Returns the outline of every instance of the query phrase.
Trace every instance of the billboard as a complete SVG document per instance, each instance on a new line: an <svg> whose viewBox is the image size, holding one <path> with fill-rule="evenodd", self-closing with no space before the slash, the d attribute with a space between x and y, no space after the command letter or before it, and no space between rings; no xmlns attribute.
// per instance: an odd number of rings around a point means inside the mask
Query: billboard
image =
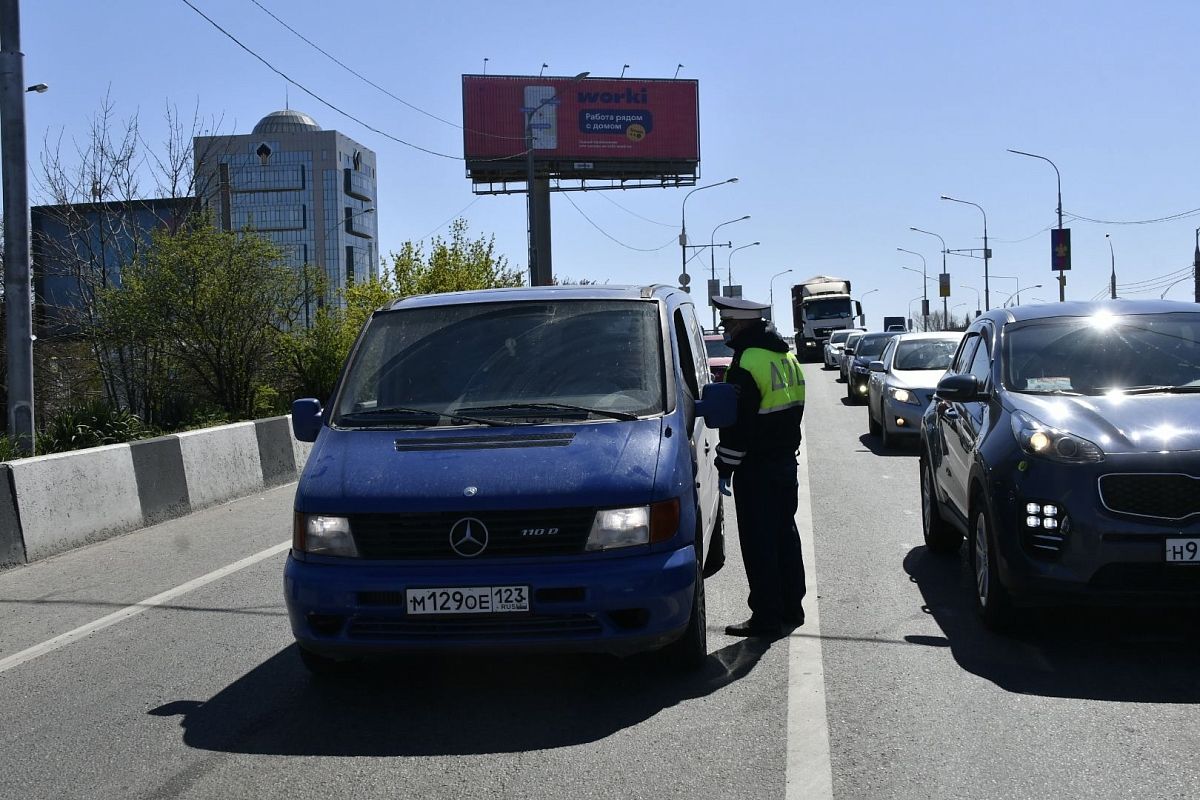
<svg viewBox="0 0 1200 800"><path fill-rule="evenodd" d="M537 176L578 179L616 179L658 177L695 177L699 164L698 84L696 80L588 78L581 80L554 77L463 75L464 154L469 177L476 182L525 180L527 172L526 127L527 123Z"/></svg>

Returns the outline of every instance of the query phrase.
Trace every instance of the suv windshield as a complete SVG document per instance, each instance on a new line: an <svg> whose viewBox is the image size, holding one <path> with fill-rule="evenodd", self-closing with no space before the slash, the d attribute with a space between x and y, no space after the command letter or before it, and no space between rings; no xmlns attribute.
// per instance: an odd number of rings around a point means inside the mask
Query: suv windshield
<svg viewBox="0 0 1200 800"><path fill-rule="evenodd" d="M887 344L896 334L872 334L863 336L858 342L855 349L855 356L861 358L874 358L880 355Z"/></svg>
<svg viewBox="0 0 1200 800"><path fill-rule="evenodd" d="M1115 316L1108 312L1091 316L1041 320L1005 329L1002 378L1007 389L1019 392L1097 395L1119 390L1138 390L1146 392L1200 389L1200 313L1174 313Z"/></svg>
<svg viewBox="0 0 1200 800"><path fill-rule="evenodd" d="M893 361L893 370L945 370L949 368L952 359L959 345L959 339L918 340L902 341L898 343Z"/></svg>
<svg viewBox="0 0 1200 800"><path fill-rule="evenodd" d="M625 418L661 412L664 405L662 352L658 304L638 301L521 302L443 305L386 312L374 316L348 367L335 404L335 424L345 427L387 427L469 423L483 419L579 418L594 410L598 416Z"/></svg>

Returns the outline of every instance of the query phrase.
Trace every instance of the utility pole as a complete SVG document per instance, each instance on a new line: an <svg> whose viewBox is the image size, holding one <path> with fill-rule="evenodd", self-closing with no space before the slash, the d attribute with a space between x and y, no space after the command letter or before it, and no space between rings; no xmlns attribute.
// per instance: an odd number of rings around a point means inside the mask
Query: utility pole
<svg viewBox="0 0 1200 800"><path fill-rule="evenodd" d="M1194 302L1200 303L1200 228L1196 228L1196 246L1194 254L1193 274L1194 282Z"/></svg>
<svg viewBox="0 0 1200 800"><path fill-rule="evenodd" d="M23 56L20 46L19 17L19 0L0 0L0 165L4 214L5 274L4 278L7 346L7 432L21 452L32 455L34 451L34 409L32 299L29 236L29 210L27 190L27 160L24 100Z"/></svg>

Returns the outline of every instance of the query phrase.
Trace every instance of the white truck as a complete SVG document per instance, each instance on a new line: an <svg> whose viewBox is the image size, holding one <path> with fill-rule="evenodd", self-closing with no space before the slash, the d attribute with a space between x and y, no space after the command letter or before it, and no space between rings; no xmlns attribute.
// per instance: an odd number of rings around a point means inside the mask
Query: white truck
<svg viewBox="0 0 1200 800"><path fill-rule="evenodd" d="M851 284L848 279L819 275L792 286L793 319L797 356L803 361L814 361L822 359L822 350L832 331L856 327L856 320L862 316L861 304L851 299Z"/></svg>

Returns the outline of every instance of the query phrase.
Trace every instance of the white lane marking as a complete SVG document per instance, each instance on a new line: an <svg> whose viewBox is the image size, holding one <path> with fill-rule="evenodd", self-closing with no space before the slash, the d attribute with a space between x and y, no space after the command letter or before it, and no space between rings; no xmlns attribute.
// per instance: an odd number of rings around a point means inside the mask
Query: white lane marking
<svg viewBox="0 0 1200 800"><path fill-rule="evenodd" d="M832 774L821 643L817 577L806 443L802 443L797 456L799 491L795 521L800 534L805 563L806 582L805 625L792 635L789 642L786 791L787 800L820 800L832 797Z"/></svg>
<svg viewBox="0 0 1200 800"><path fill-rule="evenodd" d="M197 578L103 617L0 660L0 673L21 665L155 607L163 605L180 596L291 548L292 541L288 540Z"/></svg>

